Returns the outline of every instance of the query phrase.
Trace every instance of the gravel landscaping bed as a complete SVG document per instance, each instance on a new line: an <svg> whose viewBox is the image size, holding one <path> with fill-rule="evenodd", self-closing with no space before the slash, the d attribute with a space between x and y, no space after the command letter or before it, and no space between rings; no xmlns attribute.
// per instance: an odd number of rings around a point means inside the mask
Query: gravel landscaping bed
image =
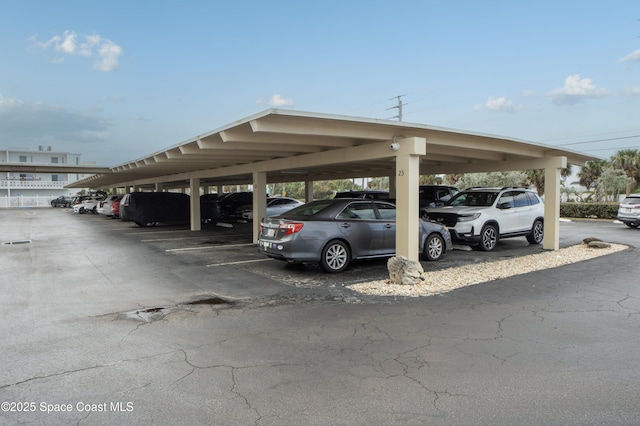
<svg viewBox="0 0 640 426"><path fill-rule="evenodd" d="M382 280L355 284L348 286L351 290L368 295L418 297L445 293L455 289L490 281L578 262L614 253L628 248L626 245L612 244L606 248L592 248L585 244L580 244L555 251L550 251L509 259L480 264L468 265L436 271L425 272L422 276L423 282L416 285L397 285L388 280Z"/></svg>

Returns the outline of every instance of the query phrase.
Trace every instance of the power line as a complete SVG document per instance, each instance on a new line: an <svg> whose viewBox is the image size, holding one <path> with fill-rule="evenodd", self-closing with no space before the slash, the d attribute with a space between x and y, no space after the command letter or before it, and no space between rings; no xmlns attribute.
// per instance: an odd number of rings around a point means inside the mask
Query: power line
<svg viewBox="0 0 640 426"><path fill-rule="evenodd" d="M640 148L640 146L629 146L628 147L612 148L613 147L606 148L602 148L596 149L584 150L587 152L604 151L617 150L636 149Z"/></svg>
<svg viewBox="0 0 640 426"><path fill-rule="evenodd" d="M564 146L577 145L593 143L600 142L618 140L635 138L640 137L640 135L631 135L633 136L628 136L612 138L601 139L582 142L578 142L562 144L556 144L556 146Z"/></svg>

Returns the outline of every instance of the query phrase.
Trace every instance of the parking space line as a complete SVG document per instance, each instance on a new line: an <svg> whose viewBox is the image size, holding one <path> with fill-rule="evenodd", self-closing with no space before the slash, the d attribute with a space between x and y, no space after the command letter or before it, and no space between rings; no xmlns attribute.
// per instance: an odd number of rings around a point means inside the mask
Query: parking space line
<svg viewBox="0 0 640 426"><path fill-rule="evenodd" d="M184 251L199 250L219 248L241 247L246 246L252 246L255 244L251 243L245 243L243 244L236 244L226 245L224 244L208 246L196 247L179 248L173 249L166 249L165 252L175 252Z"/></svg>
<svg viewBox="0 0 640 426"><path fill-rule="evenodd" d="M214 264L210 264L204 266L208 267L223 266L240 264L251 263L269 261L273 259L267 258L264 259L259 259L240 261L233 262L229 262Z"/></svg>
<svg viewBox="0 0 640 426"><path fill-rule="evenodd" d="M166 249L165 252L172 252L189 251L202 250L211 249L214 247L210 246L205 246L201 247L194 247L184 248L170 249Z"/></svg>
<svg viewBox="0 0 640 426"><path fill-rule="evenodd" d="M171 241L186 240L205 239L209 239L212 237L206 236L201 236L197 237L193 236L195 237L184 237L168 238L148 239L139 240L142 242L158 242Z"/></svg>
<svg viewBox="0 0 640 426"><path fill-rule="evenodd" d="M169 230L149 231L142 231L125 233L125 235L143 235L152 234L169 233L184 232L189 230L183 229L176 229L174 230Z"/></svg>

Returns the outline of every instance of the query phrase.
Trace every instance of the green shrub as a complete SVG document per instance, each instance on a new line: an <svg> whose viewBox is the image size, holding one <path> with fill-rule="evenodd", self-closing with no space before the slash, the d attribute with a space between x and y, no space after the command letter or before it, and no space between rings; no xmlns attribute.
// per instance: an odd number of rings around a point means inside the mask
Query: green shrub
<svg viewBox="0 0 640 426"><path fill-rule="evenodd" d="M578 203L572 202L570 203L560 203L560 217L581 218L616 219L619 203Z"/></svg>

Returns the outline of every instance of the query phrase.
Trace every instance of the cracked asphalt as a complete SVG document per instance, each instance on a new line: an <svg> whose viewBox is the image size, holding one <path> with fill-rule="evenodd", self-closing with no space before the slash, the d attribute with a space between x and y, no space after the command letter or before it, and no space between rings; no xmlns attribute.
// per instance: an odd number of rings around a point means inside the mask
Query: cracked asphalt
<svg viewBox="0 0 640 426"><path fill-rule="evenodd" d="M350 291L345 284L384 277L385 261L358 262L344 274L327 275L313 265L293 267L258 255L244 224L225 229L213 226L198 234L174 226L142 229L128 223L87 215L74 215L65 209L0 210L0 242L24 241L29 243L0 245L1 348L3 367L0 371L0 424L76 425L186 424L191 425L350 425L359 424L410 425L543 425L637 425L640 414L640 301L638 251L640 231L602 220L561 223L561 245L571 245L590 235L631 246L626 251L592 260L460 289L444 295L417 299L364 297ZM453 251L439 264L423 264L429 269L529 254L541 250L521 239L505 240L494 253Z"/></svg>

